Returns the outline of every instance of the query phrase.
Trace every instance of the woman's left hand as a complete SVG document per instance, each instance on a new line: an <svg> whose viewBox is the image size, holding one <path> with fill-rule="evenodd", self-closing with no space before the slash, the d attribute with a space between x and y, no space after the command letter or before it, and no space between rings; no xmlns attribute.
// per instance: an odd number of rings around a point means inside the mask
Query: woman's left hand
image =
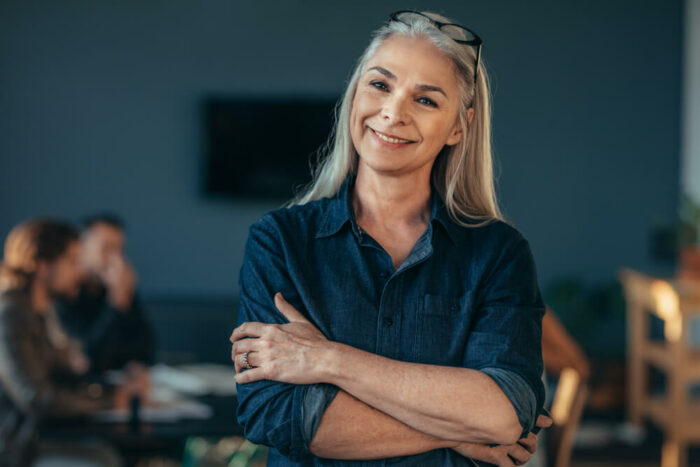
<svg viewBox="0 0 700 467"><path fill-rule="evenodd" d="M286 324L269 324L257 322L246 322L234 329L229 341L233 343L231 357L235 364L236 374L235 378L238 383L243 384L260 380L271 380L296 384L311 384L320 382L326 352L330 347L330 343L322 333L297 310L283 298L278 292L274 299L276 308L290 321ZM247 361L252 368L242 372L245 367L243 356L247 352Z"/></svg>

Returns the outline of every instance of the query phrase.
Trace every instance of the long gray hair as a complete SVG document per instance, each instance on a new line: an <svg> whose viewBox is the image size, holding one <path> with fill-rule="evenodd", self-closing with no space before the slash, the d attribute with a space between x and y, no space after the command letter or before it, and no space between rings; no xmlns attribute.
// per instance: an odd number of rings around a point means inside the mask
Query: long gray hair
<svg viewBox="0 0 700 467"><path fill-rule="evenodd" d="M390 36L397 35L426 38L454 62L461 96L461 102L458 115L463 137L457 144L443 147L436 159L431 172L432 182L445 204L450 217L457 223L466 227L477 227L496 219L504 220L497 203L494 180L491 135L491 112L489 79L482 61L479 66L476 86L474 80L476 52L473 47L457 43L425 19L420 19L416 14L416 19L407 24L396 21L387 22L372 33L372 39L358 61L342 98L336 106L333 129L326 143L319 152L320 157L312 171L313 175L312 181L299 193L287 203L288 207L335 195L347 175L357 171L358 157L351 138L350 119L353 101L359 79L366 65L381 44ZM449 18L430 12L421 12L438 21L452 23ZM468 119L469 108L475 109L471 124Z"/></svg>

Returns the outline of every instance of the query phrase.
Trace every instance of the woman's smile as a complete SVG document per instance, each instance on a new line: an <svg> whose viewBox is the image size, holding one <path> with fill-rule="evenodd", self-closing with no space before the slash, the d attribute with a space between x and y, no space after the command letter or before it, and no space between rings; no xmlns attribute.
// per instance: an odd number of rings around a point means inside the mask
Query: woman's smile
<svg viewBox="0 0 700 467"><path fill-rule="evenodd" d="M384 146L395 148L399 148L415 142L415 141L408 140L392 137L386 134L379 132L375 130L370 127L368 127L371 133L378 142Z"/></svg>

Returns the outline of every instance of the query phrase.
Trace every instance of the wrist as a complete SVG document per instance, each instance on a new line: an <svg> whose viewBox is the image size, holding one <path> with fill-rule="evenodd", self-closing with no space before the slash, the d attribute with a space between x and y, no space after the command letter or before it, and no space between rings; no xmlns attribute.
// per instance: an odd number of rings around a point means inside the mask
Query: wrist
<svg viewBox="0 0 700 467"><path fill-rule="evenodd" d="M343 370L343 366L342 363L347 352L352 347L336 342L328 341L328 345L323 353L322 359L319 367L321 371L321 375L322 381L331 384L338 385L338 382Z"/></svg>
<svg viewBox="0 0 700 467"><path fill-rule="evenodd" d="M457 441L451 440L442 440L443 444L443 446L441 447L455 449L461 446L463 443Z"/></svg>

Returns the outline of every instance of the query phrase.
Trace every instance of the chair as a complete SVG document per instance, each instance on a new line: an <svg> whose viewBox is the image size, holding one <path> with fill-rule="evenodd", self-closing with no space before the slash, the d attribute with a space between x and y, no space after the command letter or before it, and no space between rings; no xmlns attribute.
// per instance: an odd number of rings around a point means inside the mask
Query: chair
<svg viewBox="0 0 700 467"><path fill-rule="evenodd" d="M552 404L551 413L554 424L546 432L547 454L547 466L552 467L568 467L570 462L576 433L578 428L589 391L587 384L578 371L570 367L562 370Z"/></svg>
<svg viewBox="0 0 700 467"><path fill-rule="evenodd" d="M625 294L627 313L627 344L628 400L627 413L628 421L633 425L641 426L643 417L648 417L663 430L665 439L662 449L662 467L684 467L688 464L687 453L689 443L700 442L700 401L690 401L687 390L689 383L700 380L700 351L691 349L687 343L688 339L689 323L693 315L700 315L700 286L691 283L657 279L629 269L622 269L619 275ZM650 395L648 385L648 365L652 365L667 375L667 389L665 395L660 397ZM656 316L664 322L664 338L660 341L651 341L648 336L650 313Z"/></svg>

